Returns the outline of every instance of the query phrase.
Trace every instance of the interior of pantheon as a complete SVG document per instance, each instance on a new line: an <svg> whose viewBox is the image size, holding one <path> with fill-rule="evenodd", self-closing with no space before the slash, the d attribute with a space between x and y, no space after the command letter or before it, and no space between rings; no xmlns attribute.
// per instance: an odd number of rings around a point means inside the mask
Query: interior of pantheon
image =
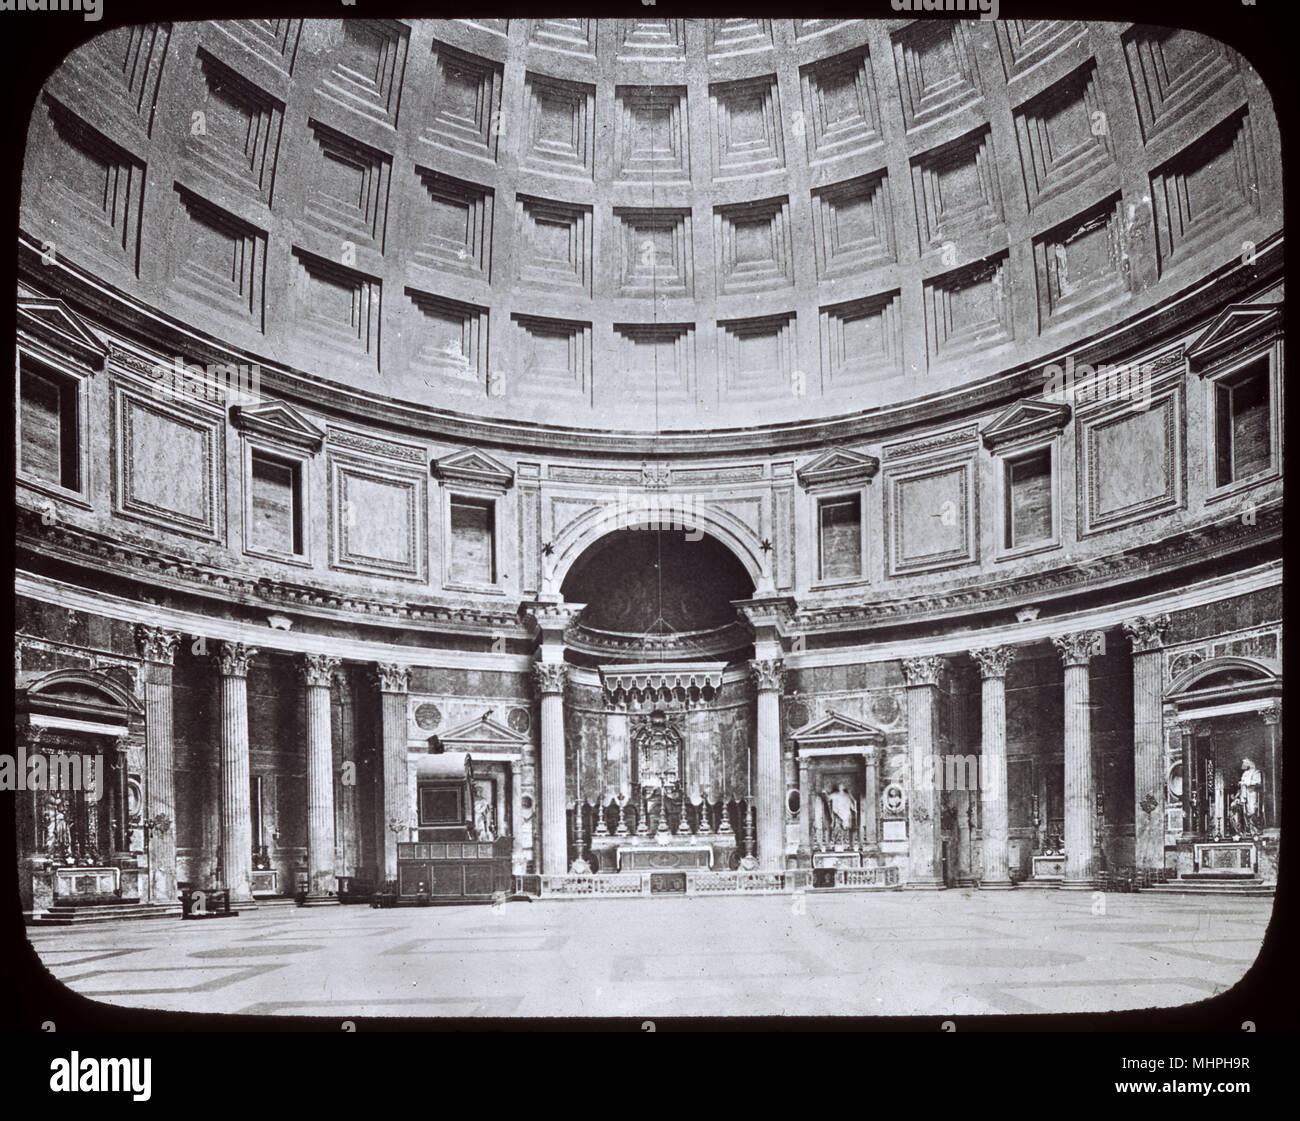
<svg viewBox="0 0 1300 1121"><path fill-rule="evenodd" d="M28 923L177 914L207 892L234 906L958 888L1272 893L1277 879L1282 773L1282 190L1279 131L1270 94L1244 57L1197 32L1127 23L880 19L382 19L145 23L102 33L68 56L37 96L27 133L17 251L15 684L19 889Z"/></svg>

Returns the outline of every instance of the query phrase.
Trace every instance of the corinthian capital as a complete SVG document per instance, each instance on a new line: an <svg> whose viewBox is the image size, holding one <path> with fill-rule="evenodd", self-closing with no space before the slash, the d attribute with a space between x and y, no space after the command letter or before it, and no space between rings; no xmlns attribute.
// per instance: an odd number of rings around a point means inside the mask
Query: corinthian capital
<svg viewBox="0 0 1300 1121"><path fill-rule="evenodd" d="M782 688L784 671L782 661L778 659L756 659L750 662L751 674L756 688L759 692L772 691L778 691Z"/></svg>
<svg viewBox="0 0 1300 1121"><path fill-rule="evenodd" d="M1005 678L1010 664L1015 658L1016 650L1014 646L1006 645L977 649L970 652L972 658L978 665L982 678Z"/></svg>
<svg viewBox="0 0 1300 1121"><path fill-rule="evenodd" d="M940 654L902 659L902 664L905 681L908 686L939 686L946 671L946 658Z"/></svg>
<svg viewBox="0 0 1300 1121"><path fill-rule="evenodd" d="M1166 630L1171 623L1168 614L1160 614L1152 617L1140 616L1133 620L1122 623L1122 630L1129 639L1135 653L1156 651L1161 648Z"/></svg>
<svg viewBox="0 0 1300 1121"><path fill-rule="evenodd" d="M1093 656L1102 653L1104 648L1104 637L1100 631L1087 630L1053 637L1051 641L1061 658L1065 666L1087 666Z"/></svg>
<svg viewBox="0 0 1300 1121"><path fill-rule="evenodd" d="M135 639L138 651L144 660L158 663L171 664L182 635L178 632L159 627L137 624L135 631Z"/></svg>
<svg viewBox="0 0 1300 1121"><path fill-rule="evenodd" d="M568 664L553 662L540 662L534 664L532 668L535 686L540 694L555 694L563 692L568 672Z"/></svg>
<svg viewBox="0 0 1300 1121"><path fill-rule="evenodd" d="M408 666L392 663L378 663L375 667L376 678L380 691L384 693L404 693L408 692L410 670Z"/></svg>
<svg viewBox="0 0 1300 1121"><path fill-rule="evenodd" d="M328 655L308 653L302 655L298 668L305 685L309 687L330 687L333 673L340 665L340 659Z"/></svg>
<svg viewBox="0 0 1300 1121"><path fill-rule="evenodd" d="M258 653L258 649L239 642L219 642L214 658L222 676L231 677L246 677L252 658Z"/></svg>

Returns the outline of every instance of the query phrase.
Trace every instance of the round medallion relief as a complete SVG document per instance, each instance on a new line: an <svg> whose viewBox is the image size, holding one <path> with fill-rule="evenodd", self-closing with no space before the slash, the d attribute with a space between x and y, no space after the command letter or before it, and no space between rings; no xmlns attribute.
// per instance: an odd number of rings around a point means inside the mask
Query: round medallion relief
<svg viewBox="0 0 1300 1121"><path fill-rule="evenodd" d="M873 717L884 724L892 724L898 717L900 709L897 698L892 693L881 693L872 698L871 709Z"/></svg>
<svg viewBox="0 0 1300 1121"><path fill-rule="evenodd" d="M433 703L421 703L415 710L414 717L416 724L423 730L432 731L440 724L442 717L441 710Z"/></svg>
<svg viewBox="0 0 1300 1121"><path fill-rule="evenodd" d="M522 734L529 730L531 723L531 715L527 709L520 707L515 707L510 710L507 717L507 724L514 731Z"/></svg>
<svg viewBox="0 0 1300 1121"><path fill-rule="evenodd" d="M809 714L807 706L801 700L791 700L788 705L787 712L788 726L792 728L798 728L807 724L809 720Z"/></svg>

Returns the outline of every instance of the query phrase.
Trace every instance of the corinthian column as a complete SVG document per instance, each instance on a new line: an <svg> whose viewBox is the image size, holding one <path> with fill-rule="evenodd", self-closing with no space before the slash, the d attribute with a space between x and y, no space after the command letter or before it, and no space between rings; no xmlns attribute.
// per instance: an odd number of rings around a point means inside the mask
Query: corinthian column
<svg viewBox="0 0 1300 1121"><path fill-rule="evenodd" d="M173 661L180 633L139 624L134 635L143 664L146 722L145 732L146 764L143 818L149 825L145 832L148 849L150 903L174 904L177 898L175 797L174 793L173 682Z"/></svg>
<svg viewBox="0 0 1300 1121"><path fill-rule="evenodd" d="M221 677L221 753L220 768L221 872L224 886L230 890L230 901L251 902L252 839L250 801L247 675L249 664L258 651L240 642L221 642L215 656Z"/></svg>
<svg viewBox="0 0 1300 1121"><path fill-rule="evenodd" d="M1123 624L1122 628L1132 645L1132 658L1135 827L1135 864L1138 868L1157 869L1164 867L1165 801L1162 646L1164 633L1170 621L1166 614L1150 618L1144 616Z"/></svg>
<svg viewBox="0 0 1300 1121"><path fill-rule="evenodd" d="M567 871L568 853L566 821L565 754L563 695L568 666L561 662L539 662L533 666L534 680L540 699L540 757L542 872L546 875L562 875Z"/></svg>
<svg viewBox="0 0 1300 1121"><path fill-rule="evenodd" d="M1096 829L1094 813L1095 795L1092 762L1090 709L1090 659L1102 649L1102 635L1096 631L1084 631L1051 638L1062 659L1064 667L1064 838L1066 854L1066 871L1061 887L1065 889L1086 890L1096 885Z"/></svg>
<svg viewBox="0 0 1300 1121"><path fill-rule="evenodd" d="M909 862L908 887L935 890L943 888L939 795L933 776L943 770L935 765L936 694L947 665L942 655L904 659L902 664L906 684L908 744L911 773L909 804Z"/></svg>
<svg viewBox="0 0 1300 1121"><path fill-rule="evenodd" d="M1007 889L1013 886L1008 874L1008 800L1007 783L1005 677L1015 654L1015 647L1000 646L970 651L981 672L981 715L982 755L980 763L980 787L983 828L983 866L980 887L986 889Z"/></svg>
<svg viewBox="0 0 1300 1121"><path fill-rule="evenodd" d="M380 823L383 858L383 880L397 880L397 844L400 837L404 839L410 826L411 809L407 772L407 699L410 668L396 664L378 664L375 670L380 693L381 729L383 749L383 810Z"/></svg>
<svg viewBox="0 0 1300 1121"><path fill-rule="evenodd" d="M308 903L337 902L334 860L335 855L331 704L330 689L332 676L339 664L338 659L318 654L304 654L299 667L305 685L305 710L307 734L308 872Z"/></svg>
<svg viewBox="0 0 1300 1121"><path fill-rule="evenodd" d="M780 695L783 677L782 662L778 659L755 659L750 665L757 694L756 727L756 756L757 788L756 793L758 857L762 870L781 870L784 866L784 817L782 787L782 764L780 748Z"/></svg>

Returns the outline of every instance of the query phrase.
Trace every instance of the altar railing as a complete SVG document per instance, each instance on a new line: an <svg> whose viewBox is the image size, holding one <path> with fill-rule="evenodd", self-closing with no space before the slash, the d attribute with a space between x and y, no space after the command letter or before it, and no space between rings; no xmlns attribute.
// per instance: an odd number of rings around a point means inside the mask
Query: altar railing
<svg viewBox="0 0 1300 1121"><path fill-rule="evenodd" d="M535 875L515 877L517 892L548 898L632 897L671 894L692 896L730 894L782 894L823 886L828 875L833 874L834 888L897 888L900 884L899 868L891 866L852 869L791 869L776 871L729 871L691 870L591 875Z"/></svg>

